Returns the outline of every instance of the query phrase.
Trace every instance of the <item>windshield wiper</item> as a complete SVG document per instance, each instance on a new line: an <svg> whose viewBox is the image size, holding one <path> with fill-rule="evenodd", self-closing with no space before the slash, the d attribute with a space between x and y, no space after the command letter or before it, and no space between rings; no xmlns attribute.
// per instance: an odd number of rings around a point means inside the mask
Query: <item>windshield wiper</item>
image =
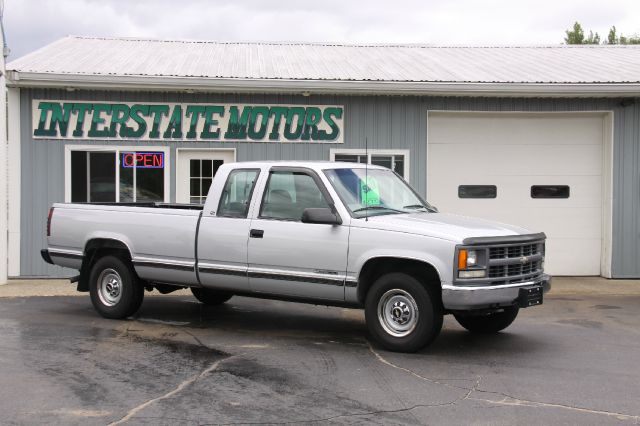
<svg viewBox="0 0 640 426"><path fill-rule="evenodd" d="M403 206L404 209L424 209L430 212L438 212L434 209L421 204L413 204L415 205L411 205Z"/></svg>
<svg viewBox="0 0 640 426"><path fill-rule="evenodd" d="M404 211L378 205L373 205L375 206L368 206L359 208L355 210L353 210L353 213L356 213L368 210L387 210L399 213L405 213Z"/></svg>

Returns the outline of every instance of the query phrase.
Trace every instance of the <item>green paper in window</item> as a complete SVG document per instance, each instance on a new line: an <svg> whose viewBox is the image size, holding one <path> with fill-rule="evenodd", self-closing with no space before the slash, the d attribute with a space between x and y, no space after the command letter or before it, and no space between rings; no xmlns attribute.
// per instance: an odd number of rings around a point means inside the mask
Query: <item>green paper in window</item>
<svg viewBox="0 0 640 426"><path fill-rule="evenodd" d="M362 202L365 206L369 206L380 205L380 197L378 188L379 188L376 178L367 177L367 181L360 180L360 195Z"/></svg>

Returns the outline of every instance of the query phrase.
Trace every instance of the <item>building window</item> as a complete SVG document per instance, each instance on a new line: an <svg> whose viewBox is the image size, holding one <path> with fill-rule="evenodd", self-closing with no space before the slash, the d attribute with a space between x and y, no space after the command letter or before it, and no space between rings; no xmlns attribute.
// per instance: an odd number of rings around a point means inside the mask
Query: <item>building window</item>
<svg viewBox="0 0 640 426"><path fill-rule="evenodd" d="M348 154L335 154L333 162L334 161L344 162L363 163L367 163L367 156L365 155L360 155L354 154L356 155Z"/></svg>
<svg viewBox="0 0 640 426"><path fill-rule="evenodd" d="M67 200L73 202L161 202L168 201L165 167L166 154L164 150L152 151L127 150L120 148L110 150L82 149L71 149L69 157L69 171L68 175L70 182L67 183Z"/></svg>
<svg viewBox="0 0 640 426"><path fill-rule="evenodd" d="M73 151L71 158L71 202L116 202L116 152L97 152Z"/></svg>
<svg viewBox="0 0 640 426"><path fill-rule="evenodd" d="M460 185L458 188L458 198L487 198L492 199L497 197L497 187L494 185Z"/></svg>
<svg viewBox="0 0 640 426"><path fill-rule="evenodd" d="M408 181L408 164L409 150L371 150L367 153L363 150L347 150L331 150L331 160L341 162L367 163L384 167L389 168Z"/></svg>
<svg viewBox="0 0 640 426"><path fill-rule="evenodd" d="M570 194L570 187L566 185L532 185L531 188L531 198L569 198Z"/></svg>
<svg viewBox="0 0 640 426"><path fill-rule="evenodd" d="M190 203L195 204L204 204L213 179L218 169L224 162L223 160L205 159L191 159L190 162Z"/></svg>

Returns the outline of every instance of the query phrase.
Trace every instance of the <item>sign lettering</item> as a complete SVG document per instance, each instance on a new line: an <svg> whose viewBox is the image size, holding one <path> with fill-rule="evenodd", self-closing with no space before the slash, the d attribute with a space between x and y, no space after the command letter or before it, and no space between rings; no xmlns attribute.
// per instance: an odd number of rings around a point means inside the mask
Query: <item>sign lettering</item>
<svg viewBox="0 0 640 426"><path fill-rule="evenodd" d="M150 168L159 169L164 168L164 152L123 152L122 154L121 163L124 168Z"/></svg>
<svg viewBox="0 0 640 426"><path fill-rule="evenodd" d="M142 140L252 142L278 142L343 143L344 106L225 104L94 103L86 102L41 100L33 102L33 137L39 139L105 139L109 140L130 139Z"/></svg>

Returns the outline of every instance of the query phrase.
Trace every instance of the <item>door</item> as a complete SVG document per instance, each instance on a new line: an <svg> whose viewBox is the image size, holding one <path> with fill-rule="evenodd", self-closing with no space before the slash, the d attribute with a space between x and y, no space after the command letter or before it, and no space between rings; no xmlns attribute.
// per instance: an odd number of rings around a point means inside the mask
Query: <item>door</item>
<svg viewBox="0 0 640 426"><path fill-rule="evenodd" d="M253 192L260 173L259 169L239 168L231 171L228 176L221 194L221 199L216 212L204 211L199 227L197 249L198 256L197 265L200 281L204 287L240 291L249 291L247 248L249 233L250 221L248 214Z"/></svg>
<svg viewBox="0 0 640 426"><path fill-rule="evenodd" d="M312 171L305 169L273 168L270 172L265 188L261 197L261 204L256 218L252 220L248 248L250 286L252 291L264 293L313 299L344 300L344 284L346 271L349 228L343 225L331 225L302 223L300 219L305 208L316 208L329 207L330 197L317 175Z"/></svg>
<svg viewBox="0 0 640 426"><path fill-rule="evenodd" d="M547 236L545 269L553 275L600 275L602 240L602 221L603 197L602 192L604 116L600 114L578 113L430 113L428 123L428 167L427 198L441 211L479 217L521 226L534 231L544 231Z"/></svg>
<svg viewBox="0 0 640 426"><path fill-rule="evenodd" d="M235 150L202 150L178 149L177 154L176 195L176 202L183 203L204 204L211 183L220 165L224 163L235 161Z"/></svg>

